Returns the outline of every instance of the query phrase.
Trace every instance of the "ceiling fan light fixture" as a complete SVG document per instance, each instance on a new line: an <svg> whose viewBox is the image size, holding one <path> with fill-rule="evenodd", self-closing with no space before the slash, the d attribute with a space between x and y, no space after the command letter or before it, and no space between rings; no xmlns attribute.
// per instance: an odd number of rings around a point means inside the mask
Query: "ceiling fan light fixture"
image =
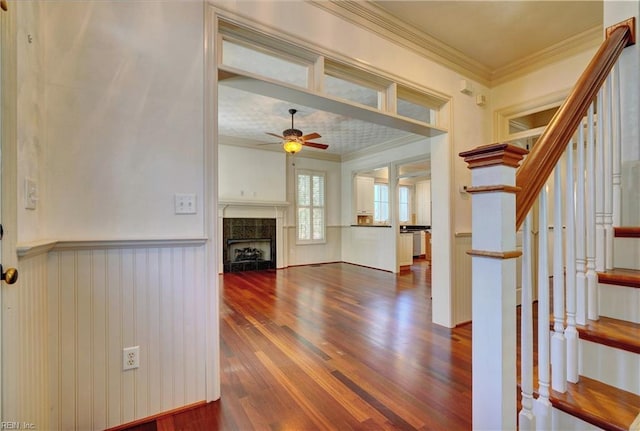
<svg viewBox="0 0 640 431"><path fill-rule="evenodd" d="M300 138L294 138L288 137L283 143L283 148L287 153L294 154L298 152L302 149L302 142L298 139Z"/></svg>

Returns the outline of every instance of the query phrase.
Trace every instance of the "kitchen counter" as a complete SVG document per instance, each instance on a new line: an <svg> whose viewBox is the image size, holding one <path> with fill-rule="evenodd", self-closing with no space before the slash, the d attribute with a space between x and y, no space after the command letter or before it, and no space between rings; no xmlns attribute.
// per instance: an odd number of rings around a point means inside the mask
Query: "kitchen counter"
<svg viewBox="0 0 640 431"><path fill-rule="evenodd" d="M362 224L360 225L356 224L352 224L351 227L369 227L386 228L390 228L393 226L389 225L385 225L367 224Z"/></svg>

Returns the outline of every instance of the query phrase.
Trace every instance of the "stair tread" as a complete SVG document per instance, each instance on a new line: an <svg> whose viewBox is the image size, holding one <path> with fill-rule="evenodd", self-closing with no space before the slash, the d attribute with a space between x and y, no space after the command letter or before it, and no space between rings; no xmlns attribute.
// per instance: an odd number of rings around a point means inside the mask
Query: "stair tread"
<svg viewBox="0 0 640 431"><path fill-rule="evenodd" d="M616 268L603 272L598 272L598 279L599 283L625 286L629 287L640 288L640 270Z"/></svg>
<svg viewBox="0 0 640 431"><path fill-rule="evenodd" d="M615 431L629 430L631 425L640 413L640 396L611 386L590 378L581 376L578 383L567 383L567 392L561 393L550 390L550 400L553 406L602 429Z"/></svg>
<svg viewBox="0 0 640 431"><path fill-rule="evenodd" d="M576 325L580 339L590 341L635 353L640 354L640 324L622 320L601 316L599 320L595 321L589 320L586 325Z"/></svg>
<svg viewBox="0 0 640 431"><path fill-rule="evenodd" d="M614 227L614 236L617 237L636 238L640 238L640 227L632 226L624 226L620 227Z"/></svg>

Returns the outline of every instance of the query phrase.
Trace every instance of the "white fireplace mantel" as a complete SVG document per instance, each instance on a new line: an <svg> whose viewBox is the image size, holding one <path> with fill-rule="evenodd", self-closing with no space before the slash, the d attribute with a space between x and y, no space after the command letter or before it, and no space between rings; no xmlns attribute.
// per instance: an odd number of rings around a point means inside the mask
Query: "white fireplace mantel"
<svg viewBox="0 0 640 431"><path fill-rule="evenodd" d="M264 206L281 207L285 207L289 206L289 202L283 201L273 201L251 200L219 200L218 202L219 206L223 207L230 206Z"/></svg>

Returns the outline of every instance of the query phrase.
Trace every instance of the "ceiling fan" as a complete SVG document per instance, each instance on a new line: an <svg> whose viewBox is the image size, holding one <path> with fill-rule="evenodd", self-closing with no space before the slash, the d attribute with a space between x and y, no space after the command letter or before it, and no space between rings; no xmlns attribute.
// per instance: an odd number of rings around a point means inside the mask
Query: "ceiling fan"
<svg viewBox="0 0 640 431"><path fill-rule="evenodd" d="M321 135L315 132L310 134L304 135L302 133L299 129L294 129L294 116L298 110L295 109L289 109L288 111L291 115L291 128L283 131L282 136L272 133L266 132L266 134L282 139L283 150L290 154L295 154L301 150L302 146L306 146L325 150L329 147L327 144L308 142L309 139L316 139L321 137Z"/></svg>

